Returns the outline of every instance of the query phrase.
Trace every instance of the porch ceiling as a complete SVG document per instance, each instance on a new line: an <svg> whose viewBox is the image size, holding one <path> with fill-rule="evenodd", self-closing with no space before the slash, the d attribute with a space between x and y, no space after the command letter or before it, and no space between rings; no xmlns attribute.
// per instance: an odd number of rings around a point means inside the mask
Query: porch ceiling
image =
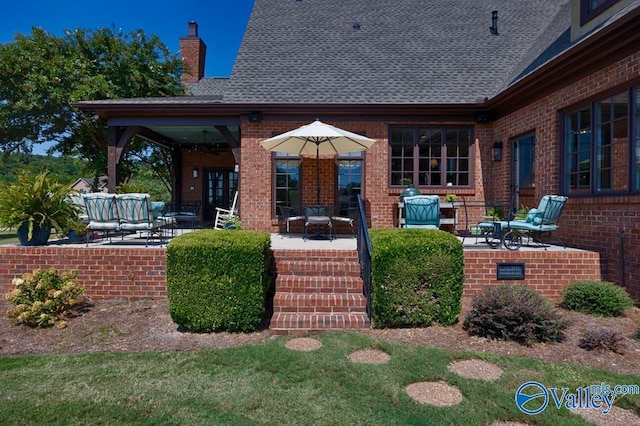
<svg viewBox="0 0 640 426"><path fill-rule="evenodd" d="M192 125L151 125L146 127L150 130L166 138L171 140L178 145L210 145L229 146L227 139L216 126ZM239 126L225 126L229 131L236 141L240 141Z"/></svg>

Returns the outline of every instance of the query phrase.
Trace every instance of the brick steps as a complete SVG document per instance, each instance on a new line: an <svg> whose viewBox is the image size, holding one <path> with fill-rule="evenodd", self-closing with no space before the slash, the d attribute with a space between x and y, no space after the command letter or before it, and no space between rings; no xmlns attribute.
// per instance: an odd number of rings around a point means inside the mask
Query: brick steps
<svg viewBox="0 0 640 426"><path fill-rule="evenodd" d="M366 311L366 300L363 294L363 283L360 277L360 265L355 251L332 250L274 250L276 272L275 293L273 301L273 314L270 324L270 329L273 334L300 334L333 330L362 329L370 328L370 321Z"/></svg>

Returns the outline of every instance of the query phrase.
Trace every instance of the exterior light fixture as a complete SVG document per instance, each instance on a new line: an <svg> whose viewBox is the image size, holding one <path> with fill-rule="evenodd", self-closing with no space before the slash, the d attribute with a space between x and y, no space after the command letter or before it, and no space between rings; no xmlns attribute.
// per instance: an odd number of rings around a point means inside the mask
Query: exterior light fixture
<svg viewBox="0 0 640 426"><path fill-rule="evenodd" d="M260 112L254 111L247 115L248 121L254 123L258 123L262 121L262 115Z"/></svg>
<svg viewBox="0 0 640 426"><path fill-rule="evenodd" d="M501 161L502 159L502 151L503 145L502 141L497 141L493 143L492 148L492 160L495 161Z"/></svg>
<svg viewBox="0 0 640 426"><path fill-rule="evenodd" d="M194 167L192 171L192 177L194 178L198 178L199 174L199 171L197 167Z"/></svg>

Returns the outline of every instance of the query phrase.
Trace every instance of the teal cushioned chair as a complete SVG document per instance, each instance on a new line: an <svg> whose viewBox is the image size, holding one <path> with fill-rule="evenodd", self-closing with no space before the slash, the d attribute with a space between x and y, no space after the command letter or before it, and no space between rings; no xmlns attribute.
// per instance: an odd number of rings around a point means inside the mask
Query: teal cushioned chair
<svg viewBox="0 0 640 426"><path fill-rule="evenodd" d="M416 196L404 197L405 228L414 228L439 229L440 223L440 214L439 197L436 195L418 195Z"/></svg>

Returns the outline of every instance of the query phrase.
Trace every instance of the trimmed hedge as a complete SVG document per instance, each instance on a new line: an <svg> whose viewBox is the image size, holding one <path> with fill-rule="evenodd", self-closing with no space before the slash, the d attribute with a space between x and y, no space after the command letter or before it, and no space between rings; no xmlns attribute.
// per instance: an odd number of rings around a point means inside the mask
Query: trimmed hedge
<svg viewBox="0 0 640 426"><path fill-rule="evenodd" d="M174 322L187 329L199 332L224 331L237 332L247 332L256 330L261 324L265 316L266 296L271 284L269 270L271 262L270 237L268 233L254 231L232 230L220 231L211 229L195 231L175 238L167 245L167 292L169 303L170 314Z"/></svg>
<svg viewBox="0 0 640 426"><path fill-rule="evenodd" d="M633 308L633 301L624 288L610 282L602 281L578 281L567 286L562 292L563 298L562 306L567 309L602 317L617 316L627 309Z"/></svg>
<svg viewBox="0 0 640 426"><path fill-rule="evenodd" d="M370 229L372 245L372 323L374 328L395 327L411 327L428 326L435 322L444 325L450 325L456 322L460 312L464 280L464 264L463 247L460 241L452 234L437 230L392 228L394 229Z"/></svg>

